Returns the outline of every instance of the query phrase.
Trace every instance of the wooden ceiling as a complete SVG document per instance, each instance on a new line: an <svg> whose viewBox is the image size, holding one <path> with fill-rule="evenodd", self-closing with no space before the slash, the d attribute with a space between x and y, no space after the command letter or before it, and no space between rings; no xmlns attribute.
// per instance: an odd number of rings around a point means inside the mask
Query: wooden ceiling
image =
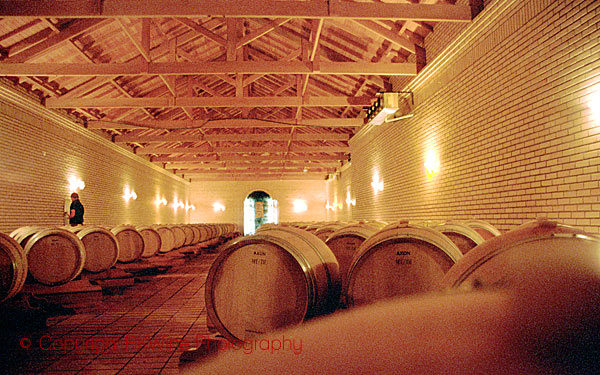
<svg viewBox="0 0 600 375"><path fill-rule="evenodd" d="M147 155L151 161L191 180L322 179L348 158L348 140L362 125L363 109L370 105L378 92L391 90L390 78L396 75L412 77L426 64L424 41L439 22L470 22L481 7L481 1L470 0L470 6L458 5L456 1L419 0L355 1L331 0L223 0L213 1L191 0L35 0L13 1L0 0L0 74L38 94L48 108L64 109L78 117L86 127L111 135L114 142L132 147L136 154Z"/></svg>

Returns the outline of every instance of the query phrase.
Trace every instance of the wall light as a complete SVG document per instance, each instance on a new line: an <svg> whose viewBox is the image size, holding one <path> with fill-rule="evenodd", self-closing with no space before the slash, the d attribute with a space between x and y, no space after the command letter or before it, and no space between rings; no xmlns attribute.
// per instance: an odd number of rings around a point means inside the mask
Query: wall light
<svg viewBox="0 0 600 375"><path fill-rule="evenodd" d="M160 207L162 205L166 206L167 204L167 200L163 197L161 197L157 195L155 202L154 202L157 207Z"/></svg>
<svg viewBox="0 0 600 375"><path fill-rule="evenodd" d="M184 201L179 201L178 198L175 197L173 203L172 202L171 206L175 211L179 208L184 208L185 206L183 202Z"/></svg>
<svg viewBox="0 0 600 375"><path fill-rule="evenodd" d="M124 189L123 199L127 202L132 199L135 200L137 199L137 195L133 189L130 189L129 186L126 185Z"/></svg>
<svg viewBox="0 0 600 375"><path fill-rule="evenodd" d="M222 203L218 202L214 202L213 204L213 208L214 212L224 212L226 208Z"/></svg>
<svg viewBox="0 0 600 375"><path fill-rule="evenodd" d="M293 211L297 213L306 212L308 208L307 206L307 202L305 200L299 199L297 199L293 201Z"/></svg>
<svg viewBox="0 0 600 375"><path fill-rule="evenodd" d="M599 89L591 94L590 95L588 99L588 105L592 112L592 118L594 122L598 125L600 125L600 87Z"/></svg>
<svg viewBox="0 0 600 375"><path fill-rule="evenodd" d="M424 164L426 171L427 176L430 178L439 173L440 169L440 163L439 158L436 153L435 150L428 150L425 156L425 160Z"/></svg>
<svg viewBox="0 0 600 375"><path fill-rule="evenodd" d="M187 211L191 209L191 210L195 210L195 206L192 204L190 204L186 202L185 205L185 210Z"/></svg>
<svg viewBox="0 0 600 375"><path fill-rule="evenodd" d="M80 179L74 176L73 176L69 178L69 188L70 192L76 192L79 190L83 190L85 187L85 183Z"/></svg>
<svg viewBox="0 0 600 375"><path fill-rule="evenodd" d="M371 184L375 194L376 194L379 192L384 190L384 183L383 181L379 176L377 171L373 176L373 178Z"/></svg>
<svg viewBox="0 0 600 375"><path fill-rule="evenodd" d="M355 206L356 204L356 199L352 199L349 191L347 191L346 200L346 204L349 206Z"/></svg>

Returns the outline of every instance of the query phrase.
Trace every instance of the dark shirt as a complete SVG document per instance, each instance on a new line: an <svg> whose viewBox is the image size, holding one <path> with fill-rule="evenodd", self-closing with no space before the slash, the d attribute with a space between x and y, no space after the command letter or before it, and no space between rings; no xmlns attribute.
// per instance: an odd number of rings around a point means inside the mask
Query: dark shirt
<svg viewBox="0 0 600 375"><path fill-rule="evenodd" d="M75 210L75 215L71 218L69 219L69 223L72 225L84 224L83 223L84 207L78 199L77 199L72 202L70 206L70 210Z"/></svg>

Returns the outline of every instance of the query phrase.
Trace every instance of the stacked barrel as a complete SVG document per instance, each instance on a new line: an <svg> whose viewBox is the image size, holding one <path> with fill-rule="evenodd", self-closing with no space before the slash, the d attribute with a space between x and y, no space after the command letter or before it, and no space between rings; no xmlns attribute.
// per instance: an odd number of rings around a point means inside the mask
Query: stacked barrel
<svg viewBox="0 0 600 375"><path fill-rule="evenodd" d="M468 222L457 222L417 224L400 221L391 224L381 221L357 221L353 222L334 222L265 224L257 229L256 234L238 239L230 243L215 260L210 269L205 290L208 318L219 332L233 342L240 342L286 326L295 325L315 315L330 312L336 308L370 304L379 300L439 290L445 275L470 249L484 241L478 230L487 230L490 238L499 232L489 224L477 220L472 228Z"/></svg>
<svg viewBox="0 0 600 375"><path fill-rule="evenodd" d="M249 369L248 373L277 372L294 367L296 374L335 373L344 368L353 373L596 373L600 319L600 237L553 221L536 220L502 234L490 224L482 221L438 221L378 223L289 223L279 226L271 225L237 241L226 248L210 269L205 295L209 316L221 333L234 342L246 342L261 334L266 341L293 338L307 348L301 359L294 354L273 357L268 351L250 357L237 350L202 365L202 373L240 372ZM281 332L280 328L297 325L315 314L314 304L327 307L337 303L335 289L341 283L341 298L348 311ZM339 283L325 283L323 271L334 278L339 275ZM344 356L331 355L331 347L343 347ZM329 234L324 242L331 252L322 247L324 233ZM321 287L334 289L320 293ZM192 365L193 372L201 367ZM379 350L391 347L396 350Z"/></svg>
<svg viewBox="0 0 600 375"><path fill-rule="evenodd" d="M15 296L22 288L28 275L39 283L51 286L64 284L78 277L84 271L98 273L108 270L117 263L131 263L187 246L218 242L237 235L237 224L183 224L181 225L147 225L143 226L123 225L109 227L97 225L54 227L24 226L13 231L10 235L0 234L0 302Z"/></svg>

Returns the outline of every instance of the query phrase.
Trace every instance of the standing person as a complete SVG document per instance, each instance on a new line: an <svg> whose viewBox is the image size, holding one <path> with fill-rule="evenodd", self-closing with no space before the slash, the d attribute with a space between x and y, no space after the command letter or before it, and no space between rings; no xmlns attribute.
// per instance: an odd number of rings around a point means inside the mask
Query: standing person
<svg viewBox="0 0 600 375"><path fill-rule="evenodd" d="M72 202L70 206L69 219L70 226L74 226L78 225L83 224L84 207L79 200L79 196L75 191L71 195Z"/></svg>

